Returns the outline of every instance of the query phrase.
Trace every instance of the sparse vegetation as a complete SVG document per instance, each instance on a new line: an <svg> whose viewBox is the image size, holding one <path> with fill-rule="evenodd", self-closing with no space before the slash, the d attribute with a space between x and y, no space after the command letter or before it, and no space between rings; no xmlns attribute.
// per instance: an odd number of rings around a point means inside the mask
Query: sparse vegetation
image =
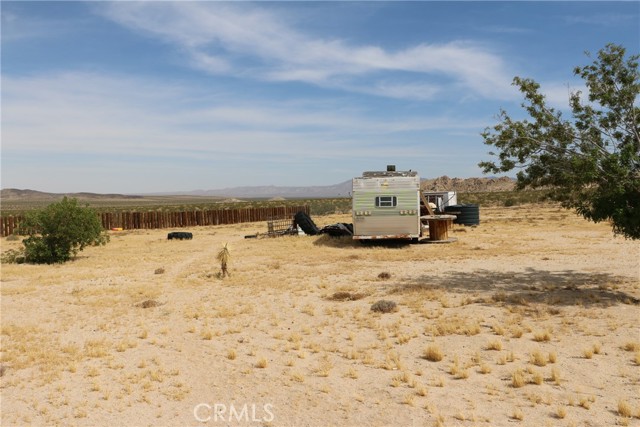
<svg viewBox="0 0 640 427"><path fill-rule="evenodd" d="M548 361L549 361L549 357L545 357L541 351L539 350L535 350L531 355L531 363L537 366L546 366Z"/></svg>
<svg viewBox="0 0 640 427"><path fill-rule="evenodd" d="M86 247L92 245L105 245L110 238L102 229L101 223L93 209L79 206L76 199L69 199L65 197L62 201L52 204L41 210L29 212L20 226L20 233L28 236L23 242L26 262L41 264L63 263L69 260Z"/></svg>
<svg viewBox="0 0 640 427"><path fill-rule="evenodd" d="M512 373L511 379L512 379L511 383L514 388L519 388L524 386L527 382L525 378L525 374L523 370L522 369L518 369Z"/></svg>
<svg viewBox="0 0 640 427"><path fill-rule="evenodd" d="M617 405L617 409L618 413L621 417L627 418L631 418L633 413L632 410L631 405L625 400L619 400Z"/></svg>
<svg viewBox="0 0 640 427"><path fill-rule="evenodd" d="M220 277L223 278L229 275L228 269L228 265L230 258L230 253L226 242L222 249L217 253L217 259L220 263Z"/></svg>
<svg viewBox="0 0 640 427"><path fill-rule="evenodd" d="M488 350L501 351L502 349L502 341L498 340L493 340L488 343L487 344L486 349Z"/></svg>
<svg viewBox="0 0 640 427"><path fill-rule="evenodd" d="M376 302L371 306L371 310L375 312L385 313L389 313L393 312L397 310L397 306L396 302L388 300L380 300Z"/></svg>
<svg viewBox="0 0 640 427"><path fill-rule="evenodd" d="M442 360L444 356L442 351L440 347L435 344L430 344L425 348L424 352L423 357L427 360L434 362L438 362Z"/></svg>
<svg viewBox="0 0 640 427"><path fill-rule="evenodd" d="M77 262L53 266L3 265L2 278L3 313L2 335L3 425L74 423L101 424L94 417L98 411L121 411L126 415L146 408L157 412L157 424L172 424L169 416L197 398L192 391L204 383L191 369L215 373L219 387L254 387L256 395L280 388L304 416L322 413L334 424L342 422L320 402L307 406L307 394L317 393L331 406L341 399L367 416L384 407L378 421L391 423L396 411L431 411L442 424L464 419L465 424L502 424L510 421L512 408L519 407L525 416L521 424L552 424L565 405L565 423L595 420L603 426L633 420L604 409L621 398L630 403L632 414L637 411L624 385L638 380L633 359L637 351L630 311L619 310L624 297L636 297L637 289L612 267L602 267L602 275L578 272L596 252L590 238L619 258L627 256L629 246L623 241L607 246L607 227L584 228L584 223L549 206L484 210L482 226L467 230L456 244L444 246L372 247L349 244L335 246L315 237L289 237L243 241L241 237L263 227L262 223L198 229L197 251L188 241L178 245L166 243L166 233L150 229L117 234L106 248L89 248ZM606 390L614 397L593 401L590 394L598 377L588 375L593 364L582 358L582 349L591 348L600 367L617 370ZM234 247L233 275L211 286L211 262L225 241ZM529 260L540 260L549 253L548 237L560 233L577 233L549 256L575 272L547 272L543 266L530 267ZM34 387L43 396L26 421L4 408L17 408L14 396L28 396L27 387ZM458 269L426 273L425 259L442 266L461 261L484 266L482 270ZM394 300L400 309L388 316L369 311L377 300ZM86 402L74 399L69 379L80 385ZM17 311L26 304L37 308L29 320ZM511 266L492 269L491 263L507 255ZM347 222L349 217L318 218L319 223ZM390 282L376 277L384 270L395 272ZM536 333L549 333L549 341L532 342ZM3 250L16 247L20 242L3 242ZM79 408L84 420L72 418L75 407ZM450 405L450 395L459 396L461 404ZM165 268L163 275L154 276L154 268ZM496 411L497 401L510 405ZM506 241L494 241L497 231ZM567 406L570 393L574 408Z"/></svg>

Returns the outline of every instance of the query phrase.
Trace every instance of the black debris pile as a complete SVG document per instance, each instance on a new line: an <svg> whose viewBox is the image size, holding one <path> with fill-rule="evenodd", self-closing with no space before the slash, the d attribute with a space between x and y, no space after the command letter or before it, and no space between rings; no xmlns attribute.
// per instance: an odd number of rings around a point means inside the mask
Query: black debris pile
<svg viewBox="0 0 640 427"><path fill-rule="evenodd" d="M346 223L338 223L329 225L319 228L317 226L307 213L300 211L294 217L295 224L307 235L312 235L327 234L333 237L348 236L353 236L353 225Z"/></svg>
<svg viewBox="0 0 640 427"><path fill-rule="evenodd" d="M304 234L313 236L325 234L329 235L333 237L349 236L353 236L353 224L349 223L338 223L329 225L319 228L308 214L303 211L299 211L294 215L293 220L291 218L285 219L280 218L266 221L268 230L266 234L260 233L245 235L245 239L258 238L265 236L273 237L287 235L297 235L300 229Z"/></svg>

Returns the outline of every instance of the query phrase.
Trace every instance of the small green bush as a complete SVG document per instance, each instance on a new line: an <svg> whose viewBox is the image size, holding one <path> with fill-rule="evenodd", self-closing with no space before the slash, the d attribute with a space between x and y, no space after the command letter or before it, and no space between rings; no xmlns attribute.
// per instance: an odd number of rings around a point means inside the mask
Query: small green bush
<svg viewBox="0 0 640 427"><path fill-rule="evenodd" d="M20 234L29 236L23 240L26 261L30 263L43 264L61 263L66 262L87 246L107 244L109 237L104 231L96 212L87 206L83 207L78 205L77 200L64 197L62 201L50 205L43 209L29 212L20 227Z"/></svg>

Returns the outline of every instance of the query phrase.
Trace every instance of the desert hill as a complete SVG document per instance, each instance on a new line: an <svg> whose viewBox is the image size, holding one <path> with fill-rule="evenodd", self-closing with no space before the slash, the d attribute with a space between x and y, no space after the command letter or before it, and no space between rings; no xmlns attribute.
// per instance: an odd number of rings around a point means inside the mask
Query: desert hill
<svg viewBox="0 0 640 427"><path fill-rule="evenodd" d="M433 179L422 179L421 188L428 191L452 191L473 193L478 192L490 192L511 191L515 189L515 180L507 177L493 178L494 177L486 178L449 178L447 175Z"/></svg>
<svg viewBox="0 0 640 427"><path fill-rule="evenodd" d="M27 189L19 189L9 188L0 190L0 197L3 201L8 200L58 200L65 196L81 200L102 199L139 199L143 196L135 195L113 194L103 194L86 192L70 193L50 193Z"/></svg>
<svg viewBox="0 0 640 427"><path fill-rule="evenodd" d="M236 187L214 190L197 190L185 192L158 193L139 195L109 194L101 194L85 192L75 193L49 193L25 189L1 189L0 198L4 201L29 200L38 201L59 200L64 196L72 197L83 200L134 199L157 196L191 196L237 198L243 199L252 198L321 198L348 197L351 192L351 179L338 184L325 186L290 187L278 186L254 186ZM434 191L481 192L492 192L509 191L515 189L515 181L509 177L469 178L451 178L446 176L430 179L423 179L421 186L423 190Z"/></svg>

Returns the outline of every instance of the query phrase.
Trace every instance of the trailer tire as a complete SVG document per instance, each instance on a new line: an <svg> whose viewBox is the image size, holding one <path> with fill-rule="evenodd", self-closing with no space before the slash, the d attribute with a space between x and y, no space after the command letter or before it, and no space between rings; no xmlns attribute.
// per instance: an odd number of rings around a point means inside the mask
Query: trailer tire
<svg viewBox="0 0 640 427"><path fill-rule="evenodd" d="M176 239L181 240L185 239L190 240L193 238L193 234L190 232L170 232L167 237L169 241L170 240Z"/></svg>
<svg viewBox="0 0 640 427"><path fill-rule="evenodd" d="M305 234L310 235L317 235L320 231L309 215L302 211L298 211L295 215L294 219L296 224L303 230Z"/></svg>

